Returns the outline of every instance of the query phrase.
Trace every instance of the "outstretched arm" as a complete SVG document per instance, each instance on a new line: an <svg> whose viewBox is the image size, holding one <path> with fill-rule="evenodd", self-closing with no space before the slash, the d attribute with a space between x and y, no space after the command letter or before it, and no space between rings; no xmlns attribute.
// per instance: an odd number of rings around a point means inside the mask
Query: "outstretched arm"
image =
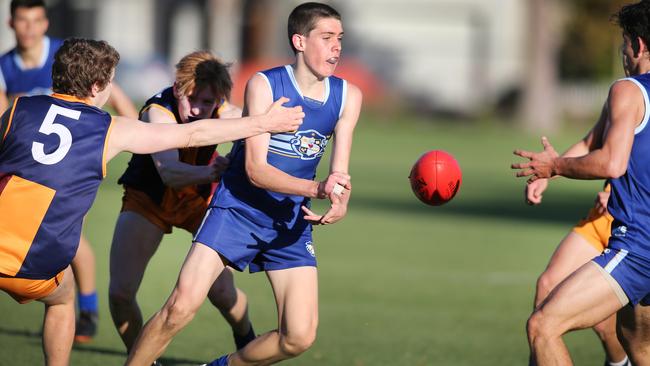
<svg viewBox="0 0 650 366"><path fill-rule="evenodd" d="M634 130L642 119L645 111L644 99L639 88L632 81L622 80L613 84L610 90L607 107L609 124L608 131L604 133L602 146L593 150L586 155L579 157L559 157L545 136L542 140L544 151L536 153L516 149L515 154L529 159L529 162L513 164L512 169L521 169L516 176L531 176L531 181L541 178L547 178L558 175L576 179L590 179L617 178L624 174L626 170L634 138Z"/></svg>
<svg viewBox="0 0 650 366"><path fill-rule="evenodd" d="M332 190L336 182L344 186L348 185L349 177L334 175L324 182L317 182L292 176L268 164L267 156L270 139L270 134L266 133L255 136L246 139L245 149L246 157L246 172L251 183L257 187L276 192L314 198L325 198ZM260 114L271 105L273 97L266 81L261 75L257 74L252 77L247 86L245 100L244 114L254 116Z"/></svg>
<svg viewBox="0 0 650 366"><path fill-rule="evenodd" d="M601 113L596 123L587 134L587 135L573 145L560 156L564 157L577 157L586 155L591 151L602 146L602 137L606 133L607 119L607 103L604 103ZM533 205L541 204L544 191L548 188L549 178L541 178L531 182L527 182L524 193L526 203Z"/></svg>
<svg viewBox="0 0 650 366"><path fill-rule="evenodd" d="M174 188L179 188L191 185L198 184L209 183L218 179L227 166L224 162L228 160L222 157L213 164L207 165L194 165L185 163L180 160L177 148L169 150L151 154L152 160L162 180L165 185ZM152 123L166 124L173 125L177 124L175 118L166 110L156 105L153 105L142 113L142 120Z"/></svg>
<svg viewBox="0 0 650 366"><path fill-rule="evenodd" d="M297 129L302 122L304 115L300 107L288 108L282 107L281 104L286 102L288 98L282 98L270 107L264 115L250 117L230 119L207 119L181 125L143 123L139 121L119 116L114 116L107 148L106 159L109 160L122 150L142 154L148 154L171 149L178 148L209 145L232 141L260 134L268 131L275 132L283 132Z"/></svg>
<svg viewBox="0 0 650 366"><path fill-rule="evenodd" d="M223 119L232 118L238 118L242 117L242 109L232 104L228 101L227 101L219 108L218 115L219 113L219 118L225 118Z"/></svg>

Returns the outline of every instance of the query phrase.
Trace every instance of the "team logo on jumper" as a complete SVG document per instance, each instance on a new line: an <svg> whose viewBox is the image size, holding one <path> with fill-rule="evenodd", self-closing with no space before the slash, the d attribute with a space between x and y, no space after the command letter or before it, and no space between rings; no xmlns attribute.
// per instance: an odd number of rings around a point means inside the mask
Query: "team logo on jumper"
<svg viewBox="0 0 650 366"><path fill-rule="evenodd" d="M315 250L312 242L310 241L309 241L305 243L305 247L309 254L313 257L315 257Z"/></svg>
<svg viewBox="0 0 650 366"><path fill-rule="evenodd" d="M323 155L326 146L328 142L328 138L324 136L315 130L298 131L294 136L294 137L290 142L292 150L299 155L302 160L312 160Z"/></svg>
<svg viewBox="0 0 650 366"><path fill-rule="evenodd" d="M613 230L612 231L612 235L616 237L625 237L627 232L627 227L622 225L617 227Z"/></svg>

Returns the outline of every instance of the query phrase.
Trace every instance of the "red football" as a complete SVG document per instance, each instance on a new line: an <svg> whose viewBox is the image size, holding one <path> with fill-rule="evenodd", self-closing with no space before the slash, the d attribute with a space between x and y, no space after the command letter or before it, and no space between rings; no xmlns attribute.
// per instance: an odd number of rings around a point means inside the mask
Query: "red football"
<svg viewBox="0 0 650 366"><path fill-rule="evenodd" d="M441 205L451 200L457 193L460 187L462 180L462 173L459 165L452 155L442 150L433 150L422 155L416 162L413 167L409 176L411 187L416 196L423 202L429 205Z"/></svg>

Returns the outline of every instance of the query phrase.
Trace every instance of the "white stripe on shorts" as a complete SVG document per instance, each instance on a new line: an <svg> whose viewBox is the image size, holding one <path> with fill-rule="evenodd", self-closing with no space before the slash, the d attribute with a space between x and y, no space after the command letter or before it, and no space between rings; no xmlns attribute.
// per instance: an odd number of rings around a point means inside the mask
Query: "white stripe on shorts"
<svg viewBox="0 0 650 366"><path fill-rule="evenodd" d="M611 273L617 266L626 256L629 252L627 250L621 249L607 264L604 268L605 272Z"/></svg>
<svg viewBox="0 0 650 366"><path fill-rule="evenodd" d="M213 208L209 207L206 212L199 227L195 233L194 234L192 241L196 241L196 238L198 234L201 230L209 214L212 209Z"/></svg>

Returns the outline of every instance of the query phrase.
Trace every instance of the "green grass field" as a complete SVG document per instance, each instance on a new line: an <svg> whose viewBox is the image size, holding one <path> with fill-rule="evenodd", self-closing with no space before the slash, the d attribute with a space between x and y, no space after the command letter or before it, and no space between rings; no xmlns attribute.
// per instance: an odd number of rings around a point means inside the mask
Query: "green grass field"
<svg viewBox="0 0 650 366"><path fill-rule="evenodd" d="M365 117L357 129L351 167L354 189L348 217L338 224L315 229L315 242L319 260L320 322L318 339L312 349L286 365L411 365L521 365L527 362L525 322L530 311L535 281L559 240L588 209L601 183L558 180L548 189L543 206L531 208L523 204L523 180L516 180L508 165L516 160L511 151L516 147L539 150L538 137L524 134L507 125L440 123L413 120L391 123L376 123ZM125 360L124 349L113 327L107 305L108 257L113 228L121 202L121 188L115 183L128 157L123 155L111 163L109 174L86 221L85 232L96 251L101 318L98 338L89 345L74 348L71 365L119 365ZM42 365L39 333L43 306L39 302L18 306L7 294L0 294L0 365ZM411 193L407 178L412 163L423 153L432 149L444 149L455 155L465 173L458 197L442 207L425 207ZM192 323L173 341L163 357L164 365L189 365L202 363L233 349L230 331L216 310L207 301ZM138 299L146 319L161 306L171 290L191 239L188 233L177 231L166 237L148 269ZM258 333L275 327L276 316L272 293L264 275L237 274L237 284L249 295L251 316ZM581 331L566 337L576 365L601 364L605 355L592 331ZM583 135L581 130L565 131L562 138L550 136L559 151Z"/></svg>

